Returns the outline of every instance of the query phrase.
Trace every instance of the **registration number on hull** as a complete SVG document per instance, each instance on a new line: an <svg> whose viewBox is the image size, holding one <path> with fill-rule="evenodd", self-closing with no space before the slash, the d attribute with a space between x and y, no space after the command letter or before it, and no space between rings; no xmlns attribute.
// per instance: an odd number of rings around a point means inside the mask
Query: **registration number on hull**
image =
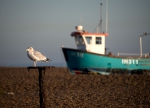
<svg viewBox="0 0 150 108"><path fill-rule="evenodd" d="M134 59L122 59L122 64L138 64L138 60Z"/></svg>
<svg viewBox="0 0 150 108"><path fill-rule="evenodd" d="M79 52L72 52L71 55L74 56L82 58L84 57L84 54Z"/></svg>

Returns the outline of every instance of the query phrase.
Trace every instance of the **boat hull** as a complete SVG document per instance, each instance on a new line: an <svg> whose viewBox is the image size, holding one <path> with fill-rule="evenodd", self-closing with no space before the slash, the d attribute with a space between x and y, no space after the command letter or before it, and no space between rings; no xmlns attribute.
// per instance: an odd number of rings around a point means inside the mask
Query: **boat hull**
<svg viewBox="0 0 150 108"><path fill-rule="evenodd" d="M136 73L140 73L144 70L150 70L150 58L132 57L121 57L109 55L103 55L90 52L85 52L87 51L73 49L67 48L62 48L63 52L67 65L67 66L72 74L108 74L120 72L120 71L124 73L131 73L131 72L136 70L138 72Z"/></svg>

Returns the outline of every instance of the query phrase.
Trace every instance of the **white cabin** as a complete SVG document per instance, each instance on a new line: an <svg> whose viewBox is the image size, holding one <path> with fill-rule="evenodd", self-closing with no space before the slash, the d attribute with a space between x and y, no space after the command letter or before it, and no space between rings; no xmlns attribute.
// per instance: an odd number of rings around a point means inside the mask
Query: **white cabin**
<svg viewBox="0 0 150 108"><path fill-rule="evenodd" d="M104 33L90 33L82 30L82 26L78 26L76 27L77 31L70 33L72 34L70 35L75 37L75 41L77 46L77 49L82 50L84 50L88 52L91 52L99 54L105 54L105 36L108 36L108 34Z"/></svg>

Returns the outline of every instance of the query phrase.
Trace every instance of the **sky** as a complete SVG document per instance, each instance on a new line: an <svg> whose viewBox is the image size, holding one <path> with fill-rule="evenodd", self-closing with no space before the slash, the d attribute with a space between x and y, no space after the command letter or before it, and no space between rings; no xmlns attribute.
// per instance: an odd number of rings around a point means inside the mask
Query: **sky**
<svg viewBox="0 0 150 108"><path fill-rule="evenodd" d="M0 66L5 66L24 67L33 66L33 62L27 56L26 49L31 46L36 50L42 53L52 60L50 63L38 62L37 65L42 65L46 66L55 65L64 65L64 60L61 48L62 45L69 48L76 48L74 38L70 37L71 32L75 31L75 26L82 25L85 30L89 32L93 32L96 27L99 23L100 19L100 3L103 3L102 11L103 19L103 31L105 31L106 20L106 0L42 0L0 0ZM107 52L111 52L116 55L118 52L127 53L140 53L140 48L139 37L145 32L150 33L150 0L108 0L108 32L109 36L106 39L106 48L108 48ZM150 36L146 36L142 38L143 53L150 53L150 42Z"/></svg>

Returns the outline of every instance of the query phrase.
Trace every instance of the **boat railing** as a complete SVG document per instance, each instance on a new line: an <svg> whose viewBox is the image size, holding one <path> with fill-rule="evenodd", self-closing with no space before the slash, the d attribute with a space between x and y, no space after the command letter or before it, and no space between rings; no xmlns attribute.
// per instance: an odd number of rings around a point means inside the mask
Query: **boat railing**
<svg viewBox="0 0 150 108"><path fill-rule="evenodd" d="M128 55L135 56L141 56L141 54L135 53L120 53L118 52L117 56L130 56ZM150 53L144 53L143 52L142 57L150 57Z"/></svg>

